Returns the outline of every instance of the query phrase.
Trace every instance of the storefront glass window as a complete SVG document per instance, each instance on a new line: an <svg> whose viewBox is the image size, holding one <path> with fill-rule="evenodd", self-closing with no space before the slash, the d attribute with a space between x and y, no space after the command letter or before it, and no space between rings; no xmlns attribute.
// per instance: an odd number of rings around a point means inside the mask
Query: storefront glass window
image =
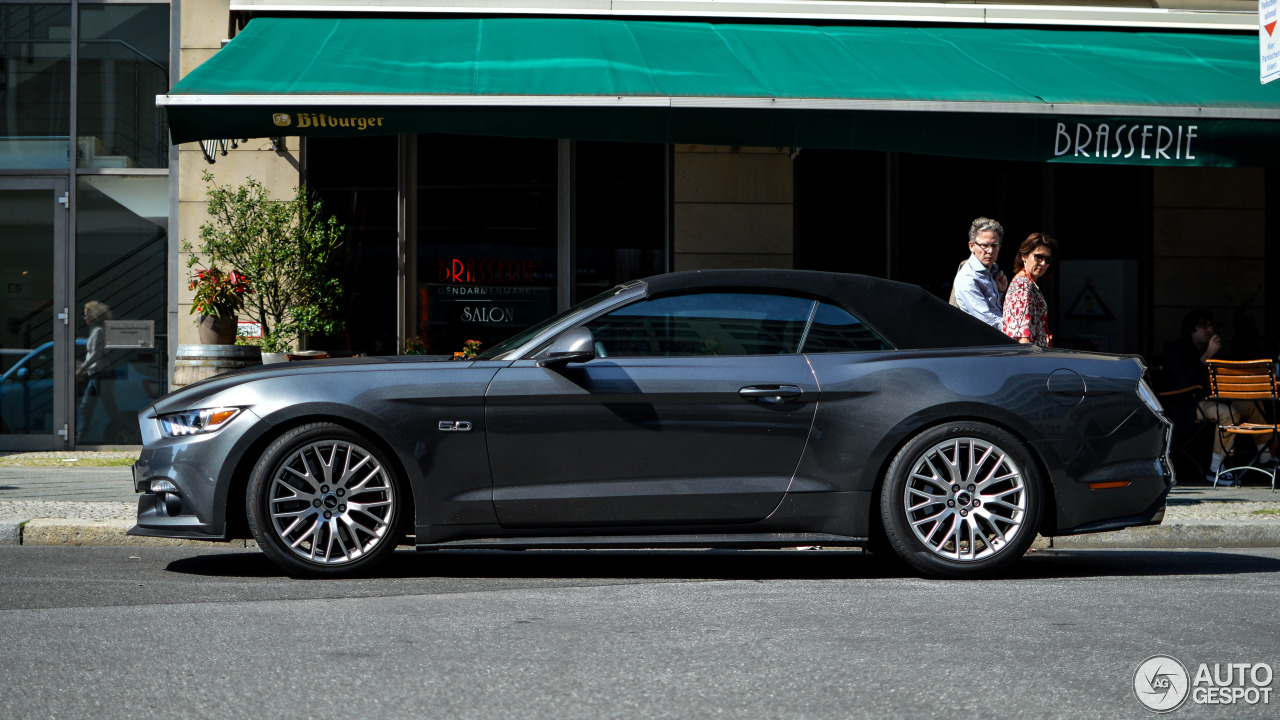
<svg viewBox="0 0 1280 720"><path fill-rule="evenodd" d="M666 268L666 245L665 145L593 142L576 143L576 212L575 216L576 276L574 301L590 297L619 283L664 272Z"/></svg>
<svg viewBox="0 0 1280 720"><path fill-rule="evenodd" d="M68 37L71 21L70 6L0 3L0 168L67 168L69 164L70 44Z"/></svg>
<svg viewBox="0 0 1280 720"><path fill-rule="evenodd" d="M969 258L968 231L973 220L979 217L994 218L1004 226L1005 236L996 260L999 266L1012 280L1015 252L1020 242L1033 232L1052 232L1045 224L1042 195L1042 168L1038 164L903 154L899 156L894 220L896 245L892 262L892 279L918 284L944 299L948 298L959 264Z"/></svg>
<svg viewBox="0 0 1280 720"><path fill-rule="evenodd" d="M0 438L9 434L46 434L54 432L54 315L52 311L54 293L56 205L50 190L20 190L0 188L0 350Z"/></svg>
<svg viewBox="0 0 1280 720"><path fill-rule="evenodd" d="M462 350L465 340L480 340L482 351L555 313L557 277L557 140L423 135L418 139L418 282L416 293L417 327L409 333L421 337L426 354L446 355Z"/></svg>
<svg viewBox="0 0 1280 720"><path fill-rule="evenodd" d="M1056 347L1123 353L1145 353L1143 319L1146 315L1140 298L1147 297L1140 270L1150 203L1144 192L1150 186L1151 168L1133 166L1066 165L1054 166L1053 205L1057 210L1052 232L1061 245L1047 284L1051 329ZM1006 239L1006 255L1011 269L1019 242L1027 238L1023 235ZM1158 345L1174 338L1155 338Z"/></svg>
<svg viewBox="0 0 1280 720"><path fill-rule="evenodd" d="M314 349L381 355L397 355L397 286L398 190L397 186L398 138L393 135L364 138L308 138L307 143L307 187L321 199L325 211L336 216L345 227L340 249L344 294L340 310L344 326L339 336L330 338L308 338L308 346Z"/></svg>
<svg viewBox="0 0 1280 720"><path fill-rule="evenodd" d="M78 167L122 168L133 167L168 167L168 133L162 110L155 105L155 96L166 93L169 83L169 5L80 5L80 35L77 159Z"/></svg>
<svg viewBox="0 0 1280 720"><path fill-rule="evenodd" d="M168 181L165 176L129 177L114 175L95 175L79 177L76 245L75 326L76 393L75 444L136 444L141 442L136 413L164 393L167 374L166 300ZM133 349L110 346L127 322L135 330L126 336L138 338L138 322L154 321L154 347Z"/></svg>
<svg viewBox="0 0 1280 720"><path fill-rule="evenodd" d="M794 160L794 262L797 269L834 271L884 277L886 272L885 212L888 189L886 178L886 152L804 148ZM946 247L945 237L937 239L939 249ZM948 259L956 253L944 253Z"/></svg>

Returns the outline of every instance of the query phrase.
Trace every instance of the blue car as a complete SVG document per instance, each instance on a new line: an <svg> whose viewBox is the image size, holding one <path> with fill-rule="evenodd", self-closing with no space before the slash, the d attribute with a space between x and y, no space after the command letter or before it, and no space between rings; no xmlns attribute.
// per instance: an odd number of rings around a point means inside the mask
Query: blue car
<svg viewBox="0 0 1280 720"><path fill-rule="evenodd" d="M81 441L88 443L140 443L135 419L136 412L164 393L154 363L147 365L129 360L118 360L99 376L102 398L81 432ZM55 365L53 342L49 341L26 353L0 376L0 434L53 434ZM82 356L88 343L85 338L76 338L76 357ZM83 389L77 384L77 396Z"/></svg>

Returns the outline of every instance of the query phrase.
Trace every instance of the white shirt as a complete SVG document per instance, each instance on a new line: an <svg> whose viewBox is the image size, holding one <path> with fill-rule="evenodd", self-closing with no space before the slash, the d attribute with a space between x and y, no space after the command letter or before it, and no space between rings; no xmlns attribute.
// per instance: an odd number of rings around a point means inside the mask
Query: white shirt
<svg viewBox="0 0 1280 720"><path fill-rule="evenodd" d="M92 377L104 369L105 362L105 344L104 329L100 323L91 327L90 333L86 344L87 350L82 369L83 374L88 377Z"/></svg>

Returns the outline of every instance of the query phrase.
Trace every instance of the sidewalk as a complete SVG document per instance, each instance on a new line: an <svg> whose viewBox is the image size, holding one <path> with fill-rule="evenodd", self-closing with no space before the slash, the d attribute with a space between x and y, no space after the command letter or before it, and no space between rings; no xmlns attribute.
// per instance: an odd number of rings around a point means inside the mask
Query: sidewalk
<svg viewBox="0 0 1280 720"><path fill-rule="evenodd" d="M129 466L83 467L84 463L127 462L132 456L126 451L0 454L0 545L209 545L203 542L125 536L125 532L135 523L136 503ZM1211 488L1202 484L1173 489L1162 525L1053 539L1053 548L1171 548L1280 547L1280 493L1259 484L1263 476L1252 473L1245 488ZM1049 539L1039 538L1036 548L1049 548Z"/></svg>
<svg viewBox="0 0 1280 720"><path fill-rule="evenodd" d="M124 533L136 523L137 497L133 490L131 464L137 453L124 451L84 451L75 452L1 453L0 458L0 545L66 545L83 546L106 545L206 545L210 543L152 538L134 538ZM129 463L106 467L90 465L112 463Z"/></svg>

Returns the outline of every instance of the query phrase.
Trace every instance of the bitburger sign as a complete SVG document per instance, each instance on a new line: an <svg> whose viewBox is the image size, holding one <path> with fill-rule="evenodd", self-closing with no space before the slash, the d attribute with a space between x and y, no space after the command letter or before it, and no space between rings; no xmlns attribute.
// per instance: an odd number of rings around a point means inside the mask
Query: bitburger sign
<svg viewBox="0 0 1280 720"><path fill-rule="evenodd" d="M297 116L296 128L303 129L310 127L325 128L348 128L360 131L382 126L385 116L336 117L323 113L315 113L299 112ZM273 113L273 123L278 127L289 127L293 125L293 120L289 113Z"/></svg>

